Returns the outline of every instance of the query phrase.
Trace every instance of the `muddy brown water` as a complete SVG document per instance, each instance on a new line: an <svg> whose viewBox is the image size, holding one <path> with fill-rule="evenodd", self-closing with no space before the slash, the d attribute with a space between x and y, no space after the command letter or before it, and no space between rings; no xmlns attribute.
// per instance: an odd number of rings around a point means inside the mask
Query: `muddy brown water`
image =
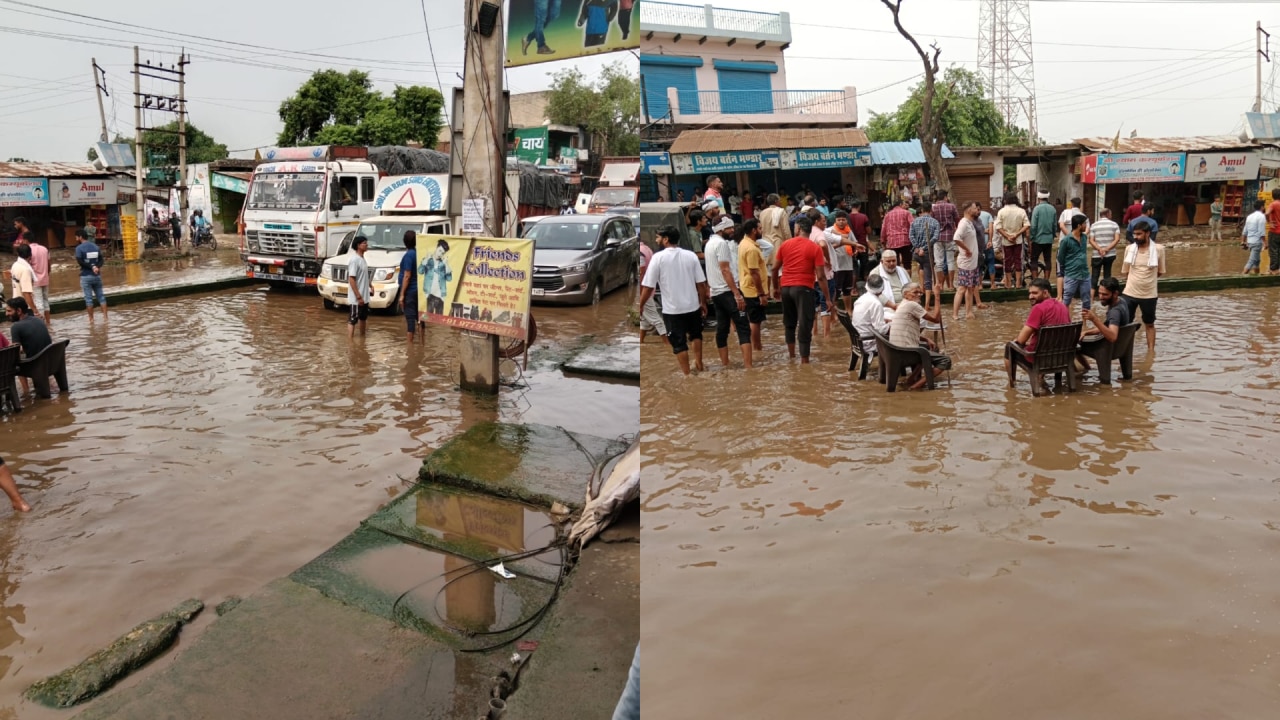
<svg viewBox="0 0 1280 720"><path fill-rule="evenodd" d="M1025 376L1015 391L1005 387L1000 350L1025 318L1026 304L995 305L977 321L947 322L948 347L957 364L950 390L889 395L872 380L859 383L847 376L848 335L817 343L813 367L787 363L778 317L768 318L764 366L679 378L671 355L650 342L642 348L643 452L642 628L645 718L1250 718L1275 717L1280 705L1280 475L1276 460L1280 289L1162 297L1157 356L1139 348L1134 381L1102 387L1089 377L1080 393L1032 399Z"/></svg>
<svg viewBox="0 0 1280 720"><path fill-rule="evenodd" d="M192 284L232 277L242 277L245 273L235 245L221 245L216 252L203 248L185 257L126 264L111 264L104 266L102 273L104 288L107 294L116 289L133 289L176 284ZM83 296L79 284L79 271L70 250L54 252L51 258L50 296L54 299ZM7 268L12 261L0 261ZM6 294L11 289L6 282Z"/></svg>
<svg viewBox="0 0 1280 720"><path fill-rule="evenodd" d="M607 342L634 343L626 314L634 291L618 290L595 308L535 308L540 335L521 389L505 388L495 402L455 391L453 332L430 327L427 347L406 351L402 318L373 316L367 339L349 345L343 313L323 310L318 296L249 289L124 306L111 311L109 325L70 315L54 323L59 336L68 338L72 394L31 404L20 415L0 417L4 456L34 512L22 517L0 508L0 718L68 717L23 701L19 695L30 683L78 662L136 625L191 596L211 606L180 640L186 643L213 619L212 605L229 595L245 595L311 560L355 528L360 521L401 491L430 451L474 423L489 420L544 423L608 438L637 431L639 386L564 376L555 364L587 335ZM519 379L510 363L504 363L503 377Z"/></svg>

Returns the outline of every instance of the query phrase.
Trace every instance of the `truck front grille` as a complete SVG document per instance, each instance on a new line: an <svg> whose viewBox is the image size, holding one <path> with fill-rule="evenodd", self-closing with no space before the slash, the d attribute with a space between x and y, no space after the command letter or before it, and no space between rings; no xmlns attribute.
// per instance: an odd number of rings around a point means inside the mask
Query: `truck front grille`
<svg viewBox="0 0 1280 720"><path fill-rule="evenodd" d="M295 256L315 256L315 236L299 233L260 231L258 235L259 248L262 253Z"/></svg>

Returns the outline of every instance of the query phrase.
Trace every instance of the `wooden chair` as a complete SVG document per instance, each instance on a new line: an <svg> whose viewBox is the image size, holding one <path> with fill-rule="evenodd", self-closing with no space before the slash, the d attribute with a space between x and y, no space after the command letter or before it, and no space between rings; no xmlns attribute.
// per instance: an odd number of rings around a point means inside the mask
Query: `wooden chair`
<svg viewBox="0 0 1280 720"><path fill-rule="evenodd" d="M1133 372L1133 347L1136 334L1143 324L1139 321L1120 327L1115 343L1103 342L1094 342L1081 345L1080 352L1096 361L1100 383L1110 384L1112 377L1112 362L1119 360L1121 368L1121 377L1125 380L1131 380Z"/></svg>
<svg viewBox="0 0 1280 720"><path fill-rule="evenodd" d="M38 398L52 398L50 376L56 379L60 394L69 391L64 353L70 341L65 339L53 343L34 356L21 361L18 366L17 374L31 379Z"/></svg>
<svg viewBox="0 0 1280 720"><path fill-rule="evenodd" d="M886 384L888 392L895 392L899 380L907 368L918 366L922 368L928 389L936 389L935 376L934 357L926 347L906 348L891 344L886 336L873 330L879 361L879 382ZM944 368L949 370L949 359Z"/></svg>
<svg viewBox="0 0 1280 720"><path fill-rule="evenodd" d="M1009 365L1009 387L1016 387L1017 367L1022 366L1030 374L1033 396L1040 396L1044 376L1053 373L1055 378L1055 389L1061 389L1063 373L1067 378L1068 389L1073 392L1079 388L1073 365L1083 324L1078 323L1043 327L1039 329L1034 361L1028 360L1025 349L1012 344L1006 346L1006 352L1011 361Z"/></svg>
<svg viewBox="0 0 1280 720"><path fill-rule="evenodd" d="M9 412L20 412L22 408L17 389L17 370L20 358L21 347L17 345L10 345L0 351L0 413Z"/></svg>
<svg viewBox="0 0 1280 720"><path fill-rule="evenodd" d="M853 372L861 365L858 380L866 380L870 363L875 354L865 352L862 346L862 339L872 340L872 337L862 338L852 323L850 316L841 309L836 309L836 317L850 337L852 348L848 372Z"/></svg>

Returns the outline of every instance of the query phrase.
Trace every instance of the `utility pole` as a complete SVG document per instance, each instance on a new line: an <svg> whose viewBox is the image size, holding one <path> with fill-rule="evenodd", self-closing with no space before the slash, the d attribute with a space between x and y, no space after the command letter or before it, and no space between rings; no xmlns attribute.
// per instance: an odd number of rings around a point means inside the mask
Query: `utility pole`
<svg viewBox="0 0 1280 720"><path fill-rule="evenodd" d="M185 95L185 67L189 61L185 53L185 48L183 48L178 65L178 114L179 136L179 211L180 219L184 221L188 216L188 183L186 155L187 145Z"/></svg>
<svg viewBox="0 0 1280 720"><path fill-rule="evenodd" d="M1256 74L1255 101L1253 107L1253 112L1258 113L1262 112L1262 62L1264 58L1269 62L1269 34L1263 29L1260 21L1257 21L1255 37L1256 43ZM1263 36L1266 36L1266 48L1264 52Z"/></svg>
<svg viewBox="0 0 1280 720"><path fill-rule="evenodd" d="M466 0L466 51L464 65L462 168L466 200L483 200L486 235L499 238L503 235L506 204L504 191L505 163L506 109L503 104L503 72L505 49L503 41L501 4L479 0ZM459 370L460 385L465 389L488 394L498 394L498 336L461 331Z"/></svg>
<svg viewBox="0 0 1280 720"><path fill-rule="evenodd" d="M125 256L126 261L139 259L141 250L144 246L143 235L143 229L145 225L145 206L143 162L141 85L140 62L138 46L134 46L134 61L135 137L135 201L136 235L132 253L128 252L129 244L124 242L126 251Z"/></svg>
<svg viewBox="0 0 1280 720"><path fill-rule="evenodd" d="M100 116L101 128L101 141L105 143L110 142L105 116L103 96L109 94L105 85L105 71L97 65L96 58L92 58L92 66L98 107Z"/></svg>
<svg viewBox="0 0 1280 720"><path fill-rule="evenodd" d="M177 64L167 67L162 64L140 63L136 45L134 66L135 86L136 153L139 235L141 239L145 226L145 203L142 167L143 144L142 135L144 131L178 136L180 175L178 186L179 196L179 213L183 213L185 201L185 114L184 85L185 65L189 62L184 51ZM144 109L178 114L178 131L159 127L144 127L142 113ZM141 91L141 80L144 76L153 80L178 83L179 91L177 96L148 94Z"/></svg>

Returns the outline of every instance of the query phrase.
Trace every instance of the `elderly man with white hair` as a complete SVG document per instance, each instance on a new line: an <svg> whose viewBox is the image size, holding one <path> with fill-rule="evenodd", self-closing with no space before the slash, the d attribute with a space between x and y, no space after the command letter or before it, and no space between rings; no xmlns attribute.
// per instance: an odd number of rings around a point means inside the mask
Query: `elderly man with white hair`
<svg viewBox="0 0 1280 720"><path fill-rule="evenodd" d="M879 276L883 280L886 297L886 307L896 309L898 303L902 302L903 290L911 281L909 273L899 266L897 252L891 249L885 249L881 255L881 263L869 272L869 277Z"/></svg>

